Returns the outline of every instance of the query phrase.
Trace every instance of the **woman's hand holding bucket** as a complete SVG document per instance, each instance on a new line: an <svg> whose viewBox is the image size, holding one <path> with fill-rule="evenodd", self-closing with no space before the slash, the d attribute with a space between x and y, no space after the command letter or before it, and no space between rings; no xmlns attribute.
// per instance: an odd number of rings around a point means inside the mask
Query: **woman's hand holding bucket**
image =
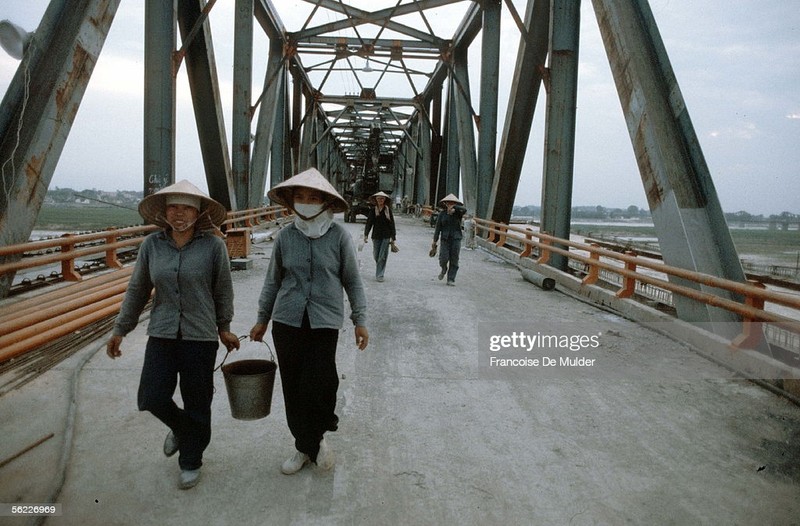
<svg viewBox="0 0 800 526"><path fill-rule="evenodd" d="M226 348L228 352L230 352L235 349L238 350L240 347L240 341L238 337L234 334L229 331L219 331L219 336L222 343Z"/></svg>
<svg viewBox="0 0 800 526"><path fill-rule="evenodd" d="M250 339L254 341L263 341L263 337L267 330L267 324L261 323L256 323L252 328L249 335Z"/></svg>

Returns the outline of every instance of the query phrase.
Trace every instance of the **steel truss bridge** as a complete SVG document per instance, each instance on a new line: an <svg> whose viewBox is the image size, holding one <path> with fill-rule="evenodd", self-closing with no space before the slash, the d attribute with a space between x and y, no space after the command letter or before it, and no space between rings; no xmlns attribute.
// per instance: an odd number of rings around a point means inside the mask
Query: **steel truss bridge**
<svg viewBox="0 0 800 526"><path fill-rule="evenodd" d="M307 0L308 16L300 27L285 28L280 9L269 0L236 0L231 142L226 136L209 16L216 0L145 0L145 64L143 189L147 195L174 182L176 154L176 75L188 75L209 193L233 212L261 206L266 188L311 165L321 169L344 194L367 166L393 174L395 191L422 205L435 204L445 193L458 192L475 216L508 223L536 110L545 112L542 231L568 239L572 188L581 1L575 0L528 0L521 10L510 0L400 0L396 2L369 2L369 10L336 0ZM743 283L745 278L696 135L647 0L592 0L592 2L666 264ZM30 235L93 70L119 6L119 0L52 0L32 37L0 108L0 161L6 168L0 200L0 246L25 242ZM517 49L505 124L497 123L500 49ZM675 307L684 320L730 325L731 312L683 298ZM263 32L268 40L266 73L260 93L253 90L254 33ZM469 50L480 34L480 69L477 86L470 84ZM517 29L516 42L501 42L501 11L509 10ZM358 92L345 92L331 74L343 71L354 78ZM448 34L438 34L433 19L461 20ZM567 259L555 253L549 264L563 270ZM712 290L727 299L742 301L736 294ZM701 291L711 290L702 284L680 283ZM379 72L377 83L364 75L367 71ZM5 276L0 291L7 291L11 279ZM542 89L546 107L536 107Z"/></svg>

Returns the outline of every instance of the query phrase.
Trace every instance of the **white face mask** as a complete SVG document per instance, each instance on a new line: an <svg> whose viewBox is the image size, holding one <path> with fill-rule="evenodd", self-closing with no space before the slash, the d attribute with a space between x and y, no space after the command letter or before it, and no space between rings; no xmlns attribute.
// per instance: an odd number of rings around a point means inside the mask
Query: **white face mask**
<svg viewBox="0 0 800 526"><path fill-rule="evenodd" d="M303 234L312 239L319 238L327 232L333 220L333 211L323 209L323 204L302 204L298 203L293 206L296 213L295 221L295 225Z"/></svg>
<svg viewBox="0 0 800 526"><path fill-rule="evenodd" d="M323 204L306 204L296 203L293 207L298 216L305 220L313 220L323 209Z"/></svg>

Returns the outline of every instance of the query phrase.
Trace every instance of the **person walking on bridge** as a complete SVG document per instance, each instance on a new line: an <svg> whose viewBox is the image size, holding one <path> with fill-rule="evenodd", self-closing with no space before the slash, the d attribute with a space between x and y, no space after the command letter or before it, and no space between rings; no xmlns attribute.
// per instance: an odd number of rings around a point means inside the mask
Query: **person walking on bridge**
<svg viewBox="0 0 800 526"><path fill-rule="evenodd" d="M438 214L435 227L431 255L435 253L440 235L442 244L439 254L439 262L441 269L437 279L441 280L447 275L447 285L454 286L458 269L461 241L463 236L461 226L461 219L467 211L463 204L452 192L440 201L443 210Z"/></svg>
<svg viewBox="0 0 800 526"><path fill-rule="evenodd" d="M366 325L366 298L359 270L353 241L348 231L333 219L333 213L347 211L347 203L318 170L311 168L278 184L267 193L273 202L292 208L295 214L295 222L280 231L274 242L271 258L259 300L257 321L250 331L250 339L261 342L271 319L273 340L278 358L288 426L295 440L296 453L282 464L281 471L288 475L296 473L312 461L323 471L332 468L335 462L333 453L323 436L326 432L338 430L338 418L335 411L339 381L335 360L337 343L344 316L343 289L347 294L351 309L351 318L355 327L355 342L360 351L366 348L369 337Z"/></svg>
<svg viewBox="0 0 800 526"><path fill-rule="evenodd" d="M188 181L183 180L144 198L139 205L139 212L147 222L163 227L161 231L150 234L142 243L112 335L107 343L107 355L113 359L120 357L122 338L134 329L154 289L153 304L147 330L148 338L138 393L138 406L141 411L149 411L170 428L163 447L164 454L169 457L178 452L180 470L179 487L186 490L199 482L203 453L211 439L211 406L214 389L213 372L220 339L228 350L239 349L239 340L230 330L233 313L233 289L228 255L224 241L210 230L226 219L226 210L221 204L211 199ZM179 408L172 399L179 379L184 408Z"/></svg>
<svg viewBox="0 0 800 526"><path fill-rule="evenodd" d="M390 203L390 196L381 191L371 196L370 201L372 205L369 210L364 232L364 242L367 243L371 229L372 230L373 250L373 256L376 263L376 278L377 282L383 282L389 251L395 252L398 250L396 244L396 228L393 214Z"/></svg>

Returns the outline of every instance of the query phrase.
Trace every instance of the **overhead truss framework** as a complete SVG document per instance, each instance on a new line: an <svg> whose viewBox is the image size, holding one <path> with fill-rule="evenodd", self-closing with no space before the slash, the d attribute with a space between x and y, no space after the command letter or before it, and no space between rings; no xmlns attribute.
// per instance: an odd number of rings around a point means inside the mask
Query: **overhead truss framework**
<svg viewBox="0 0 800 526"><path fill-rule="evenodd" d="M276 35L282 41L284 62L296 86L292 100L262 100L261 104L291 105L292 120L290 133L291 167L279 173L272 171L273 182L285 175L314 164L340 183L343 191L358 178L372 150L368 142L378 129L381 170L391 172L395 180L394 189L420 205L436 201L441 142L441 91L443 83L454 70L454 52L460 47L467 47L480 29L480 6L463 0L429 0L361 3L370 5L383 4L388 6L369 11L348 3L331 0L307 0L299 30L285 30L277 24L279 11L270 2L256 0L256 15L267 35ZM421 133L431 138L422 137L429 150L424 152L415 137Z"/></svg>
<svg viewBox="0 0 800 526"><path fill-rule="evenodd" d="M472 214L500 221L509 221L541 85L546 93L542 227L563 238L569 235L575 127L580 0L528 0L522 13L512 0L308 0L275 4L268 0L236 0L233 107L230 146L225 135L209 17L217 0L146 0L144 188L148 194L174 181L175 129L175 74L188 73L210 195L233 210L261 205L266 188L307 167L316 166L344 193L368 162L393 175L393 191L415 203L433 205L447 192L460 195ZM647 0L592 0L666 263L739 281L745 279L695 133ZM0 161L4 169L0 202L0 245L20 241L29 236L72 120L119 1L52 1L3 101L0 113ZM498 147L497 106L501 47L508 51L508 43L501 43L501 10L508 10L518 30L518 51L505 122ZM682 319L713 324L716 332L725 333L732 317L720 310L683 299L677 306ZM260 89L253 89L253 31L258 26L269 39L266 74ZM469 68L470 46L480 33L480 73ZM36 95L25 98L25 88L32 83ZM285 28L281 13L295 24Z"/></svg>

